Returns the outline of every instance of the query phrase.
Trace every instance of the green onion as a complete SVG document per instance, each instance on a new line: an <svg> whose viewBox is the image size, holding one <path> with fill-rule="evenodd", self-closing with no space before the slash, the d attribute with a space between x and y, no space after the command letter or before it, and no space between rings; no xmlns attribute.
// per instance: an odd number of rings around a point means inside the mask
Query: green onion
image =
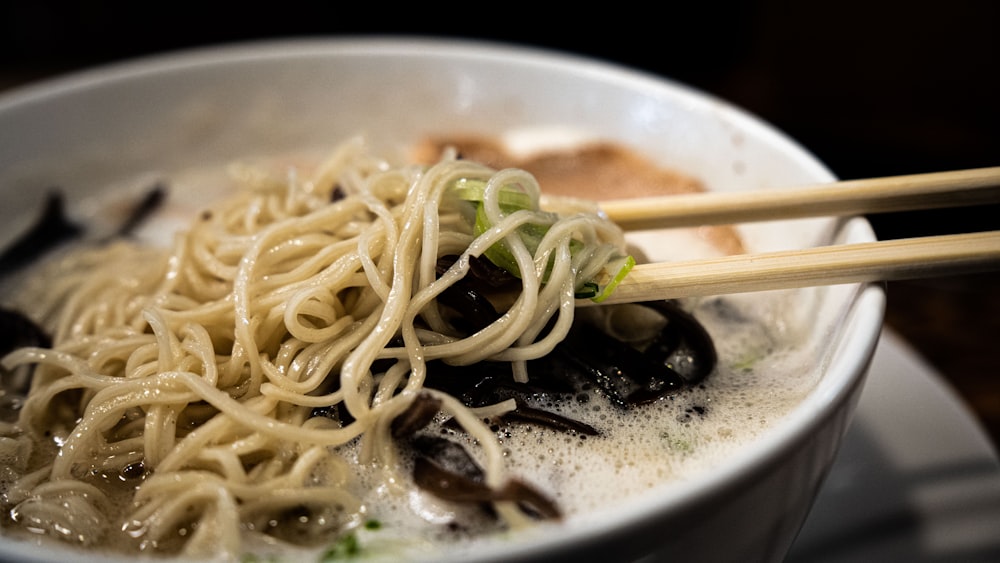
<svg viewBox="0 0 1000 563"><path fill-rule="evenodd" d="M598 303L608 298L636 264L632 256L621 256L609 261L602 270L601 280L592 280L584 282L575 292L576 298L589 298ZM474 234L479 237L493 226L486 215L483 199L488 181L472 178L459 178L452 183L451 190L457 197L477 205L474 224ZM506 215L522 210L540 211L535 203L534 198L519 185L503 185L498 192L500 211ZM502 240L484 250L484 256L497 266L520 278L522 274L510 249ZM516 232L529 251L533 256L551 226L533 223L525 223L518 227ZM570 251L573 256L584 248L583 243L573 239L570 243ZM547 281L552 267L553 256L543 277L543 282Z"/></svg>
<svg viewBox="0 0 1000 563"><path fill-rule="evenodd" d="M635 259L630 254L616 259L608 263L604 269L610 276L610 280L597 295L591 298L594 302L599 303L603 301L609 297L632 269L635 265Z"/></svg>
<svg viewBox="0 0 1000 563"><path fill-rule="evenodd" d="M534 208L532 197L519 186L513 185L506 185L501 187L499 194L499 201L501 208L513 210ZM482 203L487 181L479 179L461 178L454 181L451 186L452 192L461 199L475 203Z"/></svg>
<svg viewBox="0 0 1000 563"><path fill-rule="evenodd" d="M507 245L501 240L486 249L484 255L496 265L508 271L519 278L521 273L513 254ZM549 225L542 225L527 223L518 227L517 232L527 249L533 254L549 229ZM486 215L484 203L480 202L477 206L476 220L474 227L475 236L480 236L492 227ZM514 208L501 205L501 209L506 215L525 208Z"/></svg>
<svg viewBox="0 0 1000 563"><path fill-rule="evenodd" d="M336 542L323 552L319 559L322 563L326 563L356 558L361 552L361 548L356 535L352 531L340 537Z"/></svg>

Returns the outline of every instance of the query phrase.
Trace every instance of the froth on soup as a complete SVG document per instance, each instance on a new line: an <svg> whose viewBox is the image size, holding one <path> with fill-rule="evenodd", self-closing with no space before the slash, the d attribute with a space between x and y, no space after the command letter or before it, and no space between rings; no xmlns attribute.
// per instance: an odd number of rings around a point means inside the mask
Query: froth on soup
<svg viewBox="0 0 1000 563"><path fill-rule="evenodd" d="M5 383L0 442L3 535L13 538L53 538L72 545L114 553L238 559L249 554L321 558L331 554L359 552L389 559L471 549L479 542L510 541L525 530L575 525L655 488L682 487L771 429L814 386L815 371L788 293L575 309L574 302L615 275L623 261L744 252L739 235L733 228L683 229L627 236L595 212L595 199L704 190L695 178L653 164L624 147L601 143L520 154L496 139L441 136L414 146L411 162L397 163L370 153L362 139L346 140L320 161L285 158L178 172L167 179L168 203L130 238L60 249L33 267L3 313L39 331L4 359Z"/></svg>

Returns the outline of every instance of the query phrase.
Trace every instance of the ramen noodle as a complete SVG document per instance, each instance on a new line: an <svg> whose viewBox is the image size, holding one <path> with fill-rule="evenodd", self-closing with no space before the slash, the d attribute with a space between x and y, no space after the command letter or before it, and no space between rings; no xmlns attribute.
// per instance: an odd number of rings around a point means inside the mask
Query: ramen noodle
<svg viewBox="0 0 1000 563"><path fill-rule="evenodd" d="M616 316L599 307L577 310L579 299L602 300L626 274L633 261L623 233L586 202L559 199L559 213L543 208L537 178L521 168L491 168L447 150L433 163L397 165L371 153L362 139L351 139L307 174L304 167L234 165L228 172L241 189L204 209L165 246L122 239L65 252L38 269L12 304L52 334L52 345L20 347L2 359L5 371L32 369L30 390L12 418L0 423L0 455L4 529L52 536L93 549L230 558L291 548L354 549L358 536L374 535L421 550L422 538L459 539L517 530L593 510L622 492L611 489L580 492L626 467L653 466L628 486L634 492L683 473L648 458L666 451L697 459L693 449L712 450L689 421L703 417L715 395L678 378L689 393L683 401L661 381L615 396L615 381L602 391L584 381L567 402L553 399L563 391L523 392L539 378L534 366L571 338L584 315L609 332L633 332L647 320L659 331L664 319L632 310ZM744 332L722 350L726 371L751 373L746 355L775 345L756 318L735 322ZM451 299L483 267L505 278L489 295L487 320L472 319L470 302ZM488 373L503 382L476 403L463 383L445 385L442 374ZM759 405L732 408L731 418L716 419L710 433L724 443ZM459 479L449 468L421 465L421 455L433 450L469 469ZM419 467L425 481L446 482L462 499L426 493L414 485ZM541 413L550 427L498 422L508 415ZM763 411L782 412L801 392L797 389L775 399ZM653 419L661 428L624 452L612 445L632 442ZM729 395L733 404L745 403L746 378L736 378ZM715 302L705 315L735 318ZM572 451L593 450L586 462L572 460ZM663 412L678 428L662 427Z"/></svg>

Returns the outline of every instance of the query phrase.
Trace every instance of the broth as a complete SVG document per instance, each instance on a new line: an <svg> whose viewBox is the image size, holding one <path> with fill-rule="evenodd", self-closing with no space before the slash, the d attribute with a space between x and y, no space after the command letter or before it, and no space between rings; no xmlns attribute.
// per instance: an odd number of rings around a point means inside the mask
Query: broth
<svg viewBox="0 0 1000 563"><path fill-rule="evenodd" d="M493 429L502 445L506 469L548 494L565 515L561 522L539 526L540 530L603 518L602 512L656 489L679 487L724 462L776 424L815 384L815 368L811 363L811 352L799 338L806 331L793 320L793 294L776 292L751 296L729 296L687 301L682 304L707 328L717 347L719 363L709 379L660 401L624 410L597 391L557 402L546 399L537 405L597 428L599 436L589 436L516 423L497 424ZM439 552L473 550L480 541L510 541L505 529L481 510L455 506L404 482L405 495L386 485L386 472L360 462L359 442L354 441L339 449L356 474L351 488L365 506L362 520L379 524L368 528L355 519L351 536L371 558L430 557ZM457 145L462 155L501 168L512 166L534 173L545 190L555 194L597 198L609 182L631 187L621 197L703 189L697 181L677 172L660 170L627 149L605 144L520 156L505 150L498 142L479 139L434 139L420 145L416 153L421 159L447 145ZM168 234L197 214L207 198L228 183L218 169L182 171L170 178L171 204L137 233L150 244L167 244ZM639 251L658 260L665 255L684 259L690 254L743 252L737 233L729 227L707 229L686 229L631 236ZM295 547L246 533L247 549L261 555L321 557L330 546ZM471 451L476 451L476 438L450 430L442 421L434 422L430 431L463 443ZM617 324L627 329L632 322L632 313L624 306ZM122 502L131 492L128 483L115 493ZM403 457L400 463L412 464L414 460ZM13 468L18 460L3 460Z"/></svg>

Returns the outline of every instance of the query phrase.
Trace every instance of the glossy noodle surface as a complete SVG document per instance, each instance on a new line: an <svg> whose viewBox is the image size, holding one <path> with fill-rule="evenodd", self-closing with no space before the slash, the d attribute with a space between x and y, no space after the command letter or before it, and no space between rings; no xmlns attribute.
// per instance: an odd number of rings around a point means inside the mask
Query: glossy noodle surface
<svg viewBox="0 0 1000 563"><path fill-rule="evenodd" d="M582 291L606 283L630 251L625 235L586 202L563 201L559 212L540 208L545 175L496 161L487 166L445 142L433 158L416 164L393 163L369 152L363 140L351 138L316 165L236 165L190 183L224 183L226 196L206 208L183 201L162 214L168 221L182 214L184 227L161 245L130 237L79 245L45 260L6 307L22 312L52 337L52 344L20 347L3 358L5 376L30 370L30 390L7 405L0 421L0 452L4 534L51 536L90 549L236 559L247 553L321 554L361 543L369 553L394 558L524 529L563 525L665 481L686 479L769 426L814 383L808 378L780 382L767 370L799 364L776 308L734 300L710 300L660 307L575 308ZM601 374L619 369L637 350L671 373L652 379L646 366L635 368L630 386ZM564 370L567 345L599 351L588 363ZM710 374L682 364L695 356L709 363ZM739 249L726 232L724 251ZM616 359L597 368L606 349ZM584 322L596 336L580 336Z"/></svg>

